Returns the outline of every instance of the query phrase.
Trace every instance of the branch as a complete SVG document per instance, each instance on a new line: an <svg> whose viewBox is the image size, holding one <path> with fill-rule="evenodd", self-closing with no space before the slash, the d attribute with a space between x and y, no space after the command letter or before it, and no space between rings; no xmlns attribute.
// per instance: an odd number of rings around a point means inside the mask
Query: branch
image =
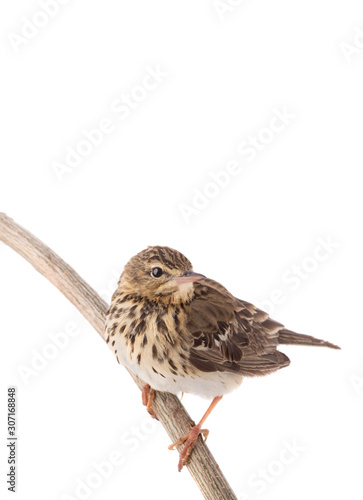
<svg viewBox="0 0 363 500"><path fill-rule="evenodd" d="M79 311L87 320L104 340L104 325L107 308L106 302L67 264L54 252L29 232L17 224L5 214L0 212L0 239L23 257L39 272L61 291L65 296ZM221 499L238 500L206 445L201 439L197 444L193 451L187 467L193 478L199 487L205 499L212 500ZM173 442L189 431L192 422L188 414L179 400L176 396L165 392L157 392L153 404L153 408L159 420ZM137 386L141 389L143 385L142 381L129 371Z"/></svg>

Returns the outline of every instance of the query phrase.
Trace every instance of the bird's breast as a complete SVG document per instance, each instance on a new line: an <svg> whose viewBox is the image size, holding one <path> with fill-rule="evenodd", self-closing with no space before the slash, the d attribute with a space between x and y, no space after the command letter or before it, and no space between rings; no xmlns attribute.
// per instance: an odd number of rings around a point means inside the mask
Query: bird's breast
<svg viewBox="0 0 363 500"><path fill-rule="evenodd" d="M186 320L184 311L179 306L160 307L149 302L130 297L114 297L106 317L106 341L114 353L118 362L127 367L155 389L166 390L167 381L188 376L193 369L188 367L188 359L189 345L185 328Z"/></svg>

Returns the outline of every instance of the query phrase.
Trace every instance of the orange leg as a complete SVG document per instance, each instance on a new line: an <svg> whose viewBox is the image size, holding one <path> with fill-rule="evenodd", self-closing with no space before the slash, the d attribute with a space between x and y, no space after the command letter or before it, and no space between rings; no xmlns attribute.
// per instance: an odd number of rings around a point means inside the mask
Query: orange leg
<svg viewBox="0 0 363 500"><path fill-rule="evenodd" d="M210 431L206 429L202 429L203 424L218 402L222 399L222 396L216 396L213 400L205 413L199 423L192 428L189 433L183 436L177 441L169 446L169 449L172 449L176 446L185 443L185 445L179 456L178 470L181 471L183 467L187 462L193 449L195 446L199 435L202 434L205 440L206 440Z"/></svg>
<svg viewBox="0 0 363 500"><path fill-rule="evenodd" d="M155 394L155 390L151 388L149 384L145 384L142 390L142 402L145 407L146 405L146 408L148 412L153 418L157 419L156 415L154 411L151 407Z"/></svg>

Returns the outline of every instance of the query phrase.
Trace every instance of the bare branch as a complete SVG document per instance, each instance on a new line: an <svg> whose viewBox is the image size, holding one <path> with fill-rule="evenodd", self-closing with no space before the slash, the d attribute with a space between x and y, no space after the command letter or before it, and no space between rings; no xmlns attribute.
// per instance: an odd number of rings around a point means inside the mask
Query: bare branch
<svg viewBox="0 0 363 500"><path fill-rule="evenodd" d="M39 272L58 288L89 322L104 340L104 326L107 304L79 275L54 252L29 232L17 224L5 214L0 213L0 239L23 257ZM210 500L223 499L233 500L237 499L205 443L199 440L192 454L188 469L206 499ZM157 392L153 404L153 408L159 420L173 442L189 431L192 422L188 414L176 396L163 392ZM144 384L130 372L130 373L140 390ZM177 459L171 455L170 459Z"/></svg>

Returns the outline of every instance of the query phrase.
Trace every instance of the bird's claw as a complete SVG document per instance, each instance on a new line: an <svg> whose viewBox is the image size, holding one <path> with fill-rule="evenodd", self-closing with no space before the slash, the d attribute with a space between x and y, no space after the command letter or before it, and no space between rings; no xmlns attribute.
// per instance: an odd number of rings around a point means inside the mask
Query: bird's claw
<svg viewBox="0 0 363 500"><path fill-rule="evenodd" d="M149 384L145 384L142 391L142 402L145 407L146 405L146 409L151 416L153 418L157 420L158 420L154 410L152 409L151 405L155 395L155 390L151 388Z"/></svg>
<svg viewBox="0 0 363 500"><path fill-rule="evenodd" d="M204 436L203 437L205 442L207 438L209 433L209 429L200 429L199 425L195 425L189 432L189 433L183 436L169 446L168 449L173 450L176 446L180 445L185 444L182 450L179 455L178 470L181 471L184 465L186 465L200 435Z"/></svg>

